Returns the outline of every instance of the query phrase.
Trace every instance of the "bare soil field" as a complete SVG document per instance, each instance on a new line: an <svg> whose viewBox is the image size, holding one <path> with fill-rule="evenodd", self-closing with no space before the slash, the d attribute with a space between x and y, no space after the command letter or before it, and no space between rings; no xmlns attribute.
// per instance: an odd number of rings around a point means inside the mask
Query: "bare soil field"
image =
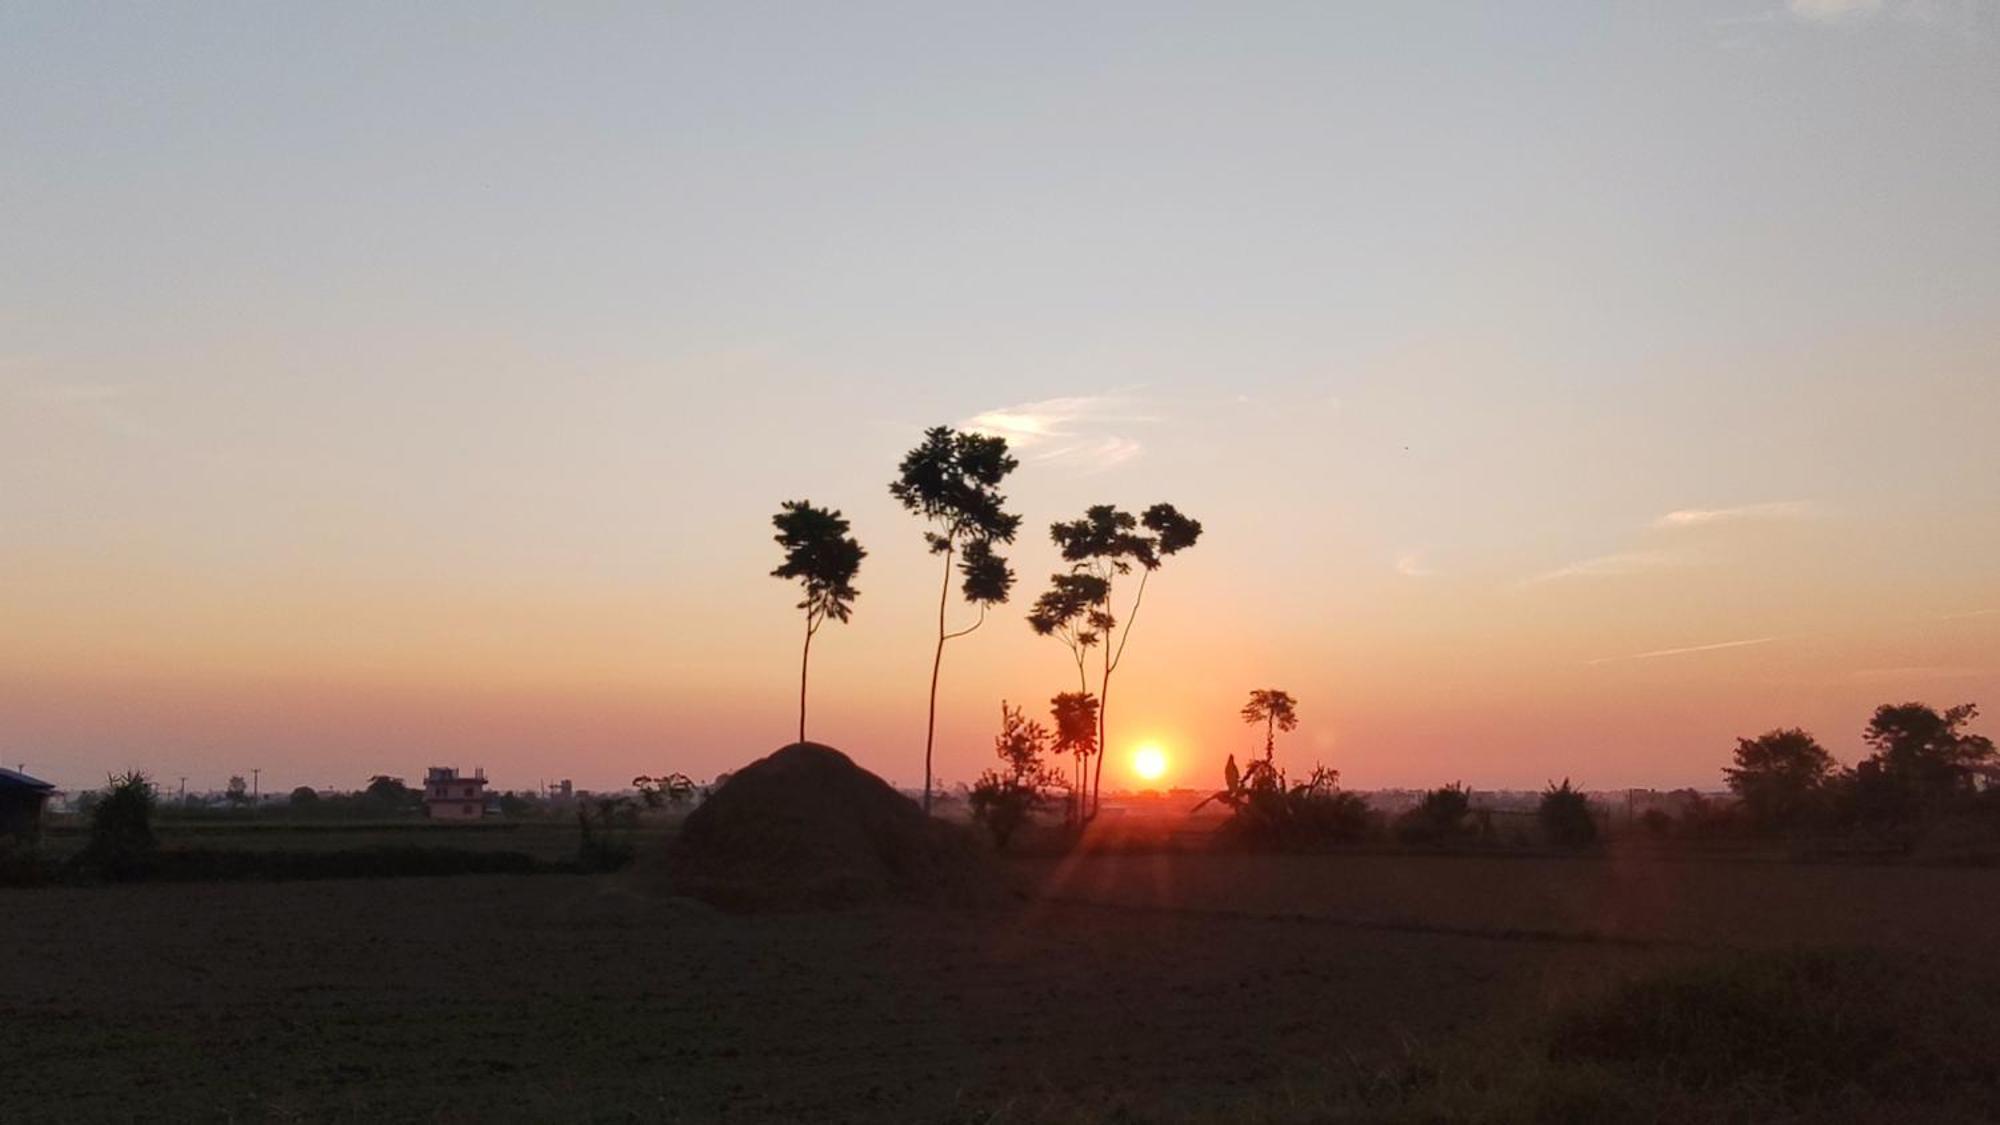
<svg viewBox="0 0 2000 1125"><path fill-rule="evenodd" d="M1996 873L1717 864L1630 873L1609 862L1183 855L1016 864L1014 877L1051 895L993 911L868 910L834 914L730 916L647 892L644 876L551 876L72 888L0 892L1 1120L742 1120L1023 1121L1095 1106L1090 1118L1144 1120L1207 1111L1224 1117L1251 1090L1265 1102L1354 1059L1388 1059L1546 1007L1606 980L1701 955L1671 942L1733 939L1788 943L1871 941L1974 953L1994 947Z"/></svg>

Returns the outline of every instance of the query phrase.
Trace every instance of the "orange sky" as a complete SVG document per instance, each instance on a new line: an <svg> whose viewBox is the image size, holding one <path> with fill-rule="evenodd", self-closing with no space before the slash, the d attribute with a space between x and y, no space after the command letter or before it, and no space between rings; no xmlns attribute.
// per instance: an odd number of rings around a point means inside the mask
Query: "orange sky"
<svg viewBox="0 0 2000 1125"><path fill-rule="evenodd" d="M1257 745L1235 711L1252 687L1292 690L1303 724L1281 747L1288 766L1336 765L1351 785L1715 785L1734 737L1801 723L1852 762L1868 711L1885 700L2000 701L2000 61L1994 8L1896 3L1748 6L1716 1L1654 9L1093 9L1032 19L1004 10L760 14L734 6L478 17L451 11L175 14L48 6L0 11L0 259L0 758L73 787L133 765L202 789L258 767L266 790L480 764L506 789L564 776L594 787L675 768L706 777L775 747L794 726L796 596L773 578L769 515L792 497L842 507L868 550L856 618L816 643L811 732L904 784L919 779L936 578L918 526L886 494L897 460L928 424L974 425L1011 436L1024 464L1006 488L1025 520L1015 604L946 653L940 772L963 781L987 765L1001 698L1037 705L1070 684L1064 651L1020 620L1056 562L1045 528L1093 503L1175 502L1208 532L1155 581L1112 701L1113 754L1159 740L1180 784L1211 784L1225 754Z"/></svg>

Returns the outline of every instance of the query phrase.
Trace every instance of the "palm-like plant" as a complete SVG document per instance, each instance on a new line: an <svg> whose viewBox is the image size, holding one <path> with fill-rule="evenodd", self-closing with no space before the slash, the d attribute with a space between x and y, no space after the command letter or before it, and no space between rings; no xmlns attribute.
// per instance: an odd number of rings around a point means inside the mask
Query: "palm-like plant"
<svg viewBox="0 0 2000 1125"><path fill-rule="evenodd" d="M1291 732L1297 728L1296 700L1287 692L1277 689L1257 689L1250 692L1249 700L1241 710L1240 715L1247 724L1265 723L1267 729L1265 761L1270 762L1274 756L1275 733L1279 731Z"/></svg>

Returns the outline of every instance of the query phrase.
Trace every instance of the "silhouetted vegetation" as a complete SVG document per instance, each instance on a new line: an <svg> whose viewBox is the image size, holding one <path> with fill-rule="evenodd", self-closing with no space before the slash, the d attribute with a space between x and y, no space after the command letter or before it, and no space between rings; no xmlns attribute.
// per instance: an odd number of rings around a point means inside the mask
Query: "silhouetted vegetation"
<svg viewBox="0 0 2000 1125"><path fill-rule="evenodd" d="M90 841L82 856L91 868L114 880L142 876L158 850L152 824L157 798L154 786L143 772L129 771L110 778L108 785L90 809Z"/></svg>
<svg viewBox="0 0 2000 1125"><path fill-rule="evenodd" d="M1232 812L1218 833L1222 839L1241 846L1273 850L1302 849L1361 840L1370 833L1374 820L1361 796L1338 789L1338 771L1319 765L1303 782L1290 783L1283 770L1270 761L1256 758L1240 770L1232 754L1225 764L1225 787L1202 801L1195 809L1212 802L1226 805Z"/></svg>
<svg viewBox="0 0 2000 1125"><path fill-rule="evenodd" d="M772 576L799 581L805 594L797 608L805 612L805 635L801 660L798 741L805 742L807 683L811 642L826 620L849 621L858 592L852 584L866 551L848 534L849 522L836 510L815 507L808 501L785 501L772 521L779 533L773 538L785 549L785 561L771 572Z"/></svg>
<svg viewBox="0 0 2000 1125"><path fill-rule="evenodd" d="M972 787L968 798L974 819L987 828L997 848L1004 849L1017 829L1051 800L1048 791L1058 780L1045 762L1054 742L1049 731L1037 722L1026 719L1021 709L1002 702L1003 727L995 742L995 752L1003 768L985 770Z"/></svg>
<svg viewBox="0 0 2000 1125"><path fill-rule="evenodd" d="M1069 817L1072 822L1080 821L1083 815L1082 798L1085 791L1091 759L1097 752L1097 701L1090 693L1080 691L1060 693L1052 699L1052 715L1055 725L1051 749L1055 754L1067 754L1071 760L1071 771L1066 785L1069 795Z"/></svg>
<svg viewBox="0 0 2000 1125"><path fill-rule="evenodd" d="M1596 844L1598 837L1598 828L1584 793L1572 787L1569 779L1565 778L1559 787L1552 782L1543 795L1537 809L1537 818L1544 834L1550 843L1563 848L1583 848Z"/></svg>
<svg viewBox="0 0 2000 1125"><path fill-rule="evenodd" d="M643 775L634 778L632 784L642 804L649 809L657 809L665 807L680 807L693 801L700 789L689 776L680 772L670 772L658 777Z"/></svg>
<svg viewBox="0 0 2000 1125"><path fill-rule="evenodd" d="M1842 769L1809 733L1797 728L1771 731L1754 739L1740 739L1726 780L1740 800L1735 811L1701 802L1683 814L1674 831L1685 838L1716 839L1738 834L1786 834L1811 839L1813 848L1857 849L1870 854L1908 853L1935 862L2000 862L2000 767L1992 740L1965 729L1978 713L1973 703L1940 711L1919 702L1878 706L1863 734L1872 753L1850 769Z"/></svg>
<svg viewBox="0 0 2000 1125"><path fill-rule="evenodd" d="M890 493L907 509L931 523L925 537L932 553L943 556L943 582L939 597L937 638L930 683L925 750L924 809L931 809L937 691L945 642L971 633L983 624L989 607L1006 602L1015 576L994 545L1012 543L1021 518L1004 510L1005 499L997 487L1018 465L1004 438L935 427L926 431L923 443L904 456ZM974 624L954 631L948 630L946 614L954 565L961 578L962 597L979 608Z"/></svg>
<svg viewBox="0 0 2000 1125"><path fill-rule="evenodd" d="M1274 689L1258 689L1250 692L1249 700L1239 713L1246 724L1264 723L1267 727L1264 757L1267 762L1274 758L1275 733L1281 730L1287 732L1295 730L1298 724L1295 699L1285 691Z"/></svg>
<svg viewBox="0 0 2000 1125"><path fill-rule="evenodd" d="M1051 588L1038 599L1028 621L1037 634L1058 636L1070 648L1078 666L1080 690L1088 691L1084 660L1090 648L1097 647L1100 657L1097 747L1107 746L1109 689L1141 606L1149 577L1171 556L1196 544L1203 530L1200 523L1182 515L1173 505L1159 502L1137 517L1109 505L1092 505L1081 519L1051 525L1051 536L1071 570L1051 576ZM1140 574L1139 586L1121 624L1111 608L1116 578L1130 575L1136 566ZM1101 803L1102 754L1097 755L1084 815L1093 816Z"/></svg>
<svg viewBox="0 0 2000 1125"><path fill-rule="evenodd" d="M1468 835L1471 810L1470 793L1460 782L1426 792L1418 806L1405 813L1396 823L1396 837L1403 842L1419 844L1438 844L1456 841Z"/></svg>
<svg viewBox="0 0 2000 1125"><path fill-rule="evenodd" d="M1827 790L1838 764L1805 730L1795 728L1770 731L1754 739L1739 739L1732 766L1724 771L1730 788L1739 796L1748 818L1763 831L1792 829L1823 819L1827 811Z"/></svg>
<svg viewBox="0 0 2000 1125"><path fill-rule="evenodd" d="M1979 789L2000 780L1995 764L1996 749L1991 739L1963 730L1978 713L1976 705L1969 703L1938 711L1920 702L1878 706L1863 736L1874 752L1857 765L1850 780L1853 818L1863 823L1907 825L1936 820L1976 806Z"/></svg>

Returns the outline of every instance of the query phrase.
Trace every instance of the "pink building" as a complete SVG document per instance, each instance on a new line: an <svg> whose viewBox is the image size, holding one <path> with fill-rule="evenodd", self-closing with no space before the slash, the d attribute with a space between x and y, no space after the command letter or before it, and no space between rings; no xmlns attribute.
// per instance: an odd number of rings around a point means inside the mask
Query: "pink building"
<svg viewBox="0 0 2000 1125"><path fill-rule="evenodd" d="M433 767L428 769L425 781L424 798L428 817L439 820L475 820L484 816L486 779L483 769L477 769L469 776L461 776L455 767Z"/></svg>

